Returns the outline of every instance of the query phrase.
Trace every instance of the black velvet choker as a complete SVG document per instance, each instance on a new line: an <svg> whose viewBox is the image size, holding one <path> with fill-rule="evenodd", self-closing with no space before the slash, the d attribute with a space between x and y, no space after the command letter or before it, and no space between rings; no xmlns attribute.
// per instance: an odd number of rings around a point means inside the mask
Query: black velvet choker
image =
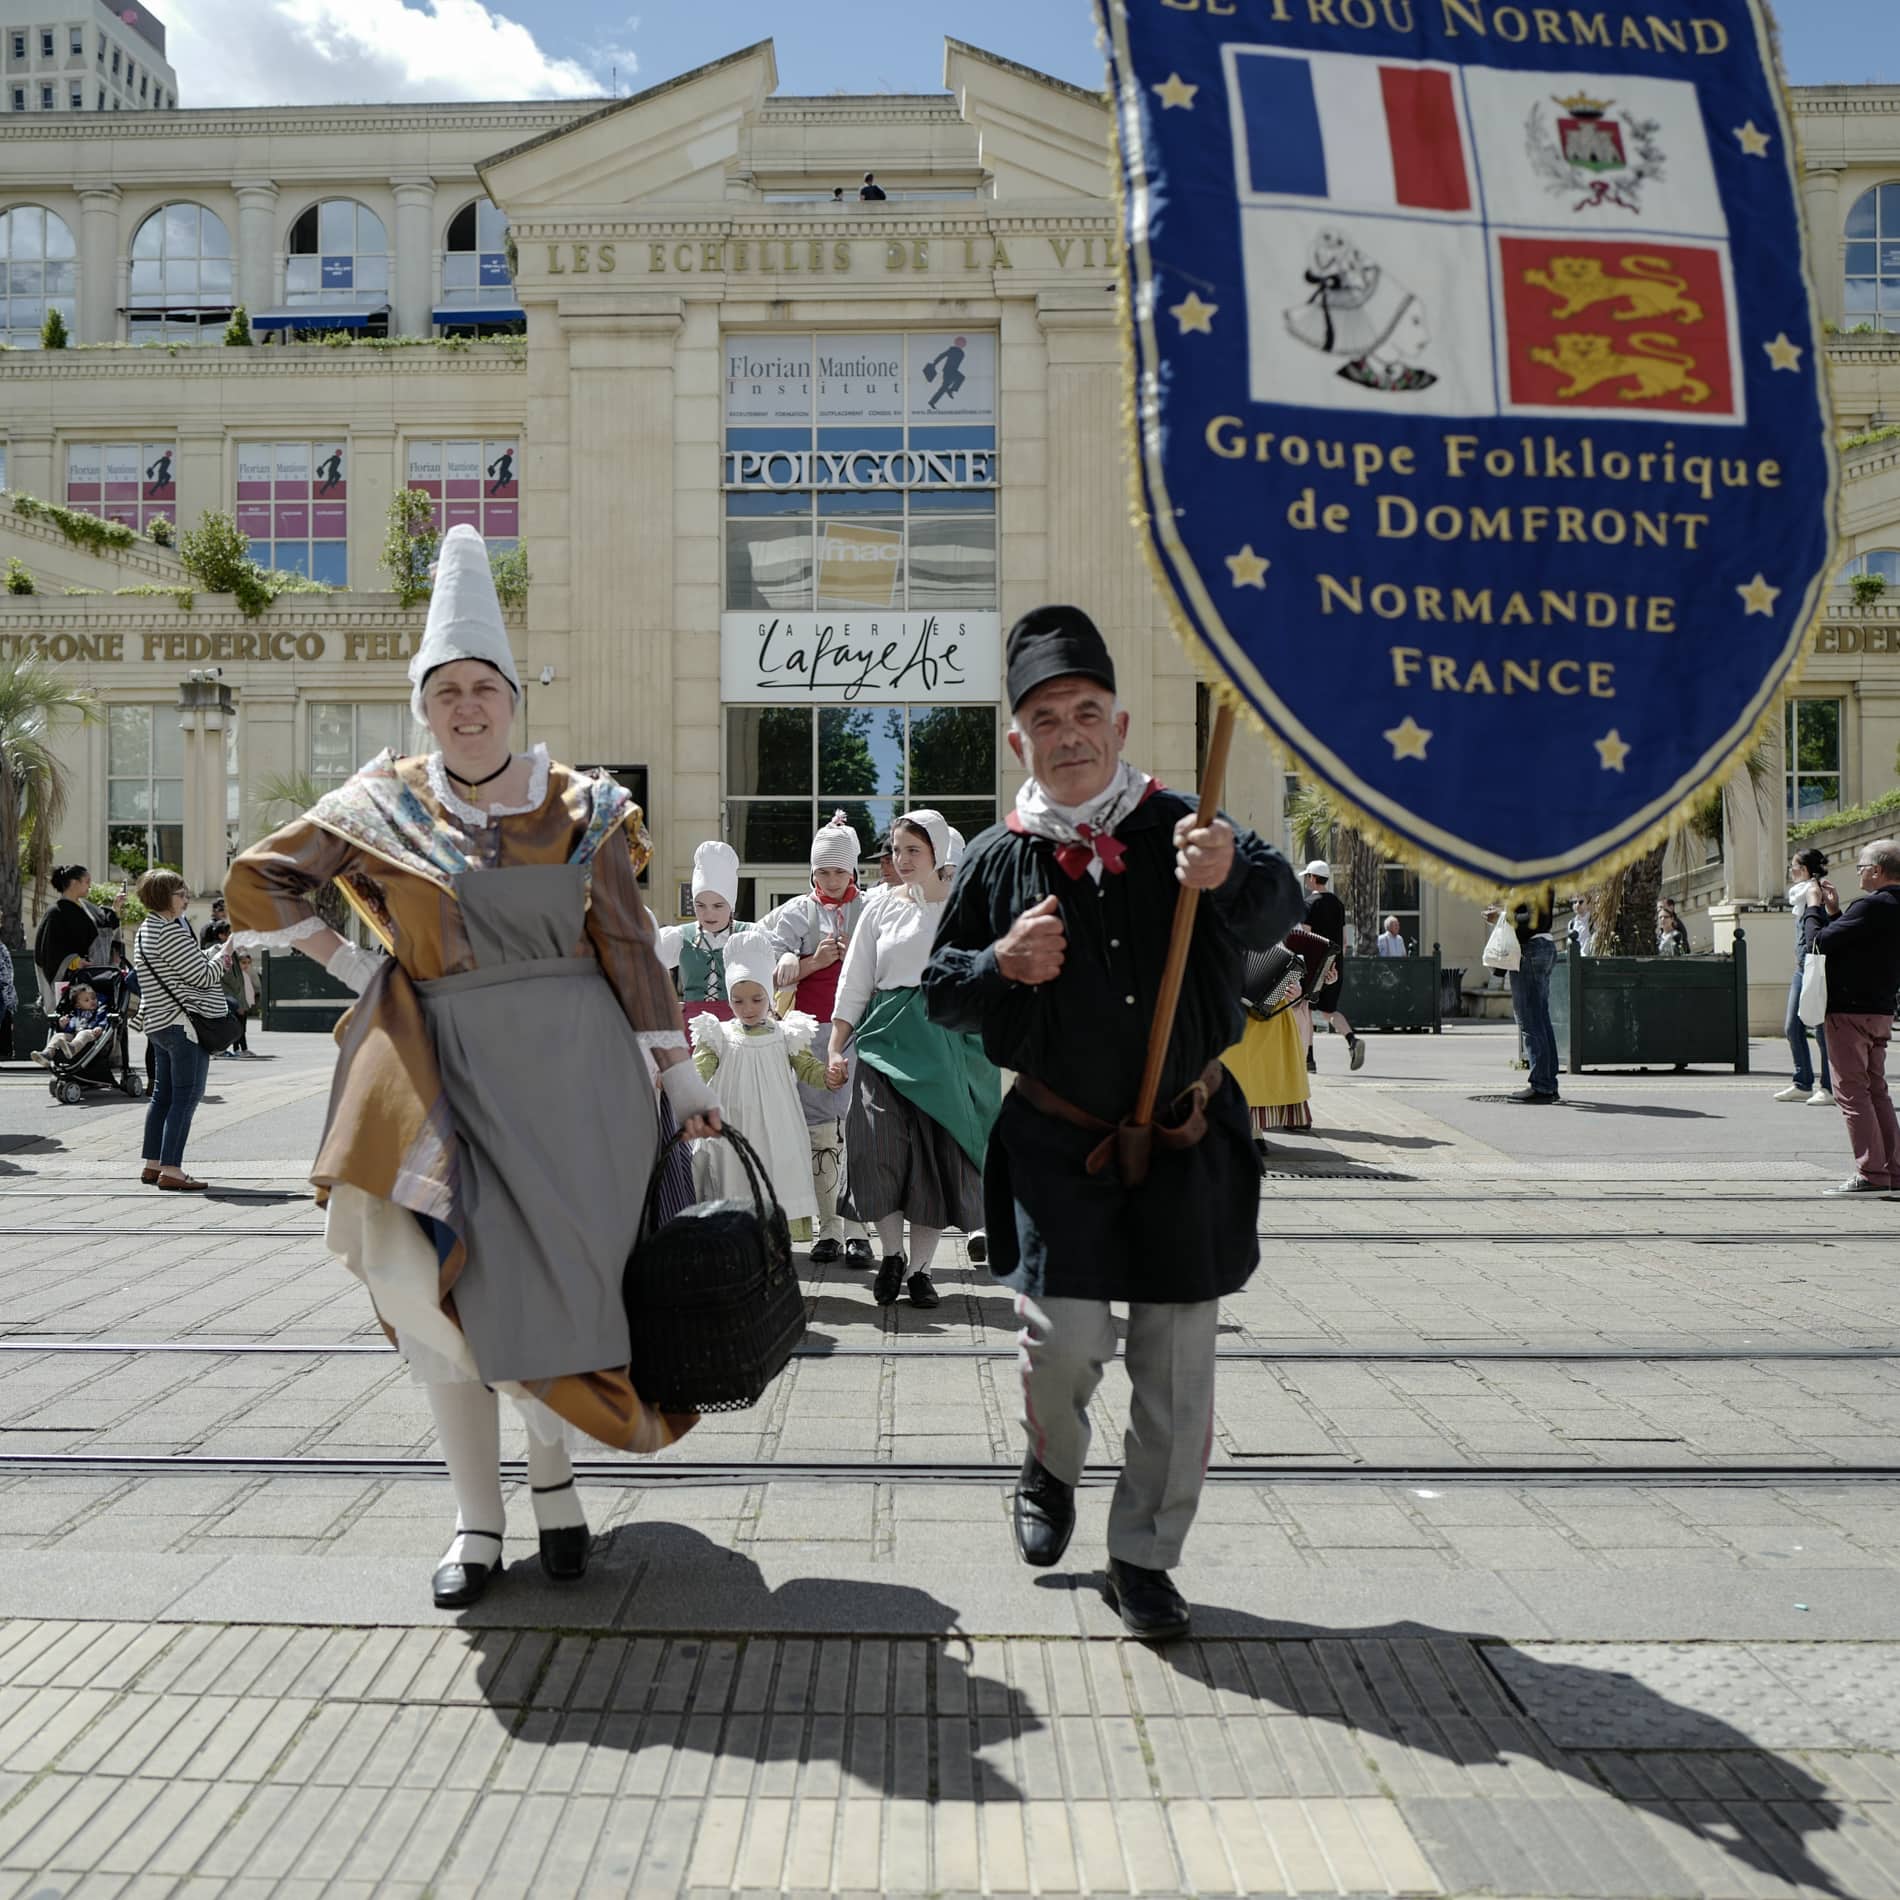
<svg viewBox="0 0 1900 1900"><path fill-rule="evenodd" d="M495 780L508 770L513 762L513 756L511 752L502 765L492 772L479 779L465 777L450 770L448 775L456 781L472 789L477 789Z"/></svg>

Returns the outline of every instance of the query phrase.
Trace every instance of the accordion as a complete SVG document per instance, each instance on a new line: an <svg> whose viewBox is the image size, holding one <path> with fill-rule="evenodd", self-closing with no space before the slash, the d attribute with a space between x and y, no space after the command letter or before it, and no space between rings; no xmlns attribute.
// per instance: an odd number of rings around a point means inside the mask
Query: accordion
<svg viewBox="0 0 1900 1900"><path fill-rule="evenodd" d="M1336 960L1331 941L1302 926L1295 926L1280 943L1264 951L1247 953L1243 967L1242 1000L1250 1016L1265 1022L1325 985Z"/></svg>

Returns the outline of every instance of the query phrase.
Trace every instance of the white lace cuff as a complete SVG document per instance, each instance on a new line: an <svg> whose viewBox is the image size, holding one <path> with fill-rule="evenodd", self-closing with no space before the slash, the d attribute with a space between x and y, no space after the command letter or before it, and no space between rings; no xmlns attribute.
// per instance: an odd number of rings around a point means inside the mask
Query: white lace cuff
<svg viewBox="0 0 1900 1900"><path fill-rule="evenodd" d="M684 1050L688 1047L684 1031L677 1029L636 1032L638 1042L643 1050L668 1049Z"/></svg>
<svg viewBox="0 0 1900 1900"><path fill-rule="evenodd" d="M294 924L274 931L262 932L245 931L234 933L230 941L239 950L293 947L299 943L331 928L321 916L314 913Z"/></svg>

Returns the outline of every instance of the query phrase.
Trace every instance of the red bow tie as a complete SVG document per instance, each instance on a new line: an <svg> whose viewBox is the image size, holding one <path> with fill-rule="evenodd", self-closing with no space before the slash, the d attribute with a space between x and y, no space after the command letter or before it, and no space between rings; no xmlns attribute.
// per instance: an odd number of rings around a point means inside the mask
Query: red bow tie
<svg viewBox="0 0 1900 1900"><path fill-rule="evenodd" d="M1083 824L1078 829L1080 841L1060 846L1055 853L1059 865L1068 876L1078 881L1087 873L1092 862L1099 859L1106 874L1122 874L1125 869L1126 847L1111 834Z"/></svg>

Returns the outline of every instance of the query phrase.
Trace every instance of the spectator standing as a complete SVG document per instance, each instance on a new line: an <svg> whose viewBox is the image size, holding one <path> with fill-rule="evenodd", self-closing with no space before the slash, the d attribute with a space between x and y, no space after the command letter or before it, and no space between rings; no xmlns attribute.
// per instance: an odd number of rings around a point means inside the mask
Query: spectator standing
<svg viewBox="0 0 1900 1900"><path fill-rule="evenodd" d="M13 971L11 951L0 945L0 1062L14 1059L14 1028L18 1007L17 993Z"/></svg>
<svg viewBox="0 0 1900 1900"><path fill-rule="evenodd" d="M864 176L858 196L861 202L881 202L887 199L887 193L876 184L874 174L868 171Z"/></svg>
<svg viewBox="0 0 1900 1900"><path fill-rule="evenodd" d="M1820 1106L1834 1105L1828 1045L1824 1029L1816 1028L1813 1038L1819 1053L1818 1081L1810 1054L1808 1026L1800 1019L1799 1006L1807 959L1813 952L1815 938L1829 919L1816 885L1829 871L1827 855L1817 847L1805 847L1790 860L1788 899L1794 922L1794 960L1783 1029L1794 1059L1791 1085L1776 1092L1774 1100Z"/></svg>
<svg viewBox="0 0 1900 1900"><path fill-rule="evenodd" d="M1346 938L1346 914L1343 902L1331 888L1331 872L1328 862L1316 859L1307 864L1303 877L1306 899L1306 927L1335 947L1336 957L1343 960ZM1333 978L1310 999L1313 1018L1323 1017L1347 1040L1350 1069L1355 1072L1362 1068L1365 1058L1364 1046L1339 1008L1343 979L1343 962L1335 961ZM1310 1044L1306 1052L1309 1073L1317 1068Z"/></svg>
<svg viewBox="0 0 1900 1900"><path fill-rule="evenodd" d="M1675 900L1665 895L1659 898L1656 917L1657 949L1659 955L1688 955L1691 951L1689 932L1678 912Z"/></svg>
<svg viewBox="0 0 1900 1900"><path fill-rule="evenodd" d="M42 1008L49 1016L53 1013L59 981L74 967L98 967L109 961L118 920L115 912L90 900L92 878L84 865L54 866L50 878L58 899L42 917L35 934L34 951Z"/></svg>
<svg viewBox="0 0 1900 1900"><path fill-rule="evenodd" d="M1520 948L1520 965L1511 975L1513 1009L1530 1067L1530 1086L1508 1098L1521 1105L1550 1105L1558 1102L1558 1051L1549 1002L1551 978L1556 960L1556 945L1553 933L1554 891L1548 887L1534 900L1519 900L1513 911L1513 924ZM1493 904L1485 911L1486 924L1494 924L1503 913L1502 906Z"/></svg>
<svg viewBox="0 0 1900 1900"><path fill-rule="evenodd" d="M1402 958L1408 955L1408 947L1400 927L1399 919L1395 916L1388 916L1384 921L1382 932L1376 941L1376 954L1383 958Z"/></svg>
<svg viewBox="0 0 1900 1900"><path fill-rule="evenodd" d="M184 917L190 894L184 879L174 872L155 869L139 879L138 894L148 913L136 936L131 959L139 981L144 1029L154 1053L154 1082L144 1130L142 1182L170 1191L203 1192L207 1184L185 1173L182 1163L192 1121L206 1085L209 1057L193 1033L188 1012L216 1019L227 1012L221 956L201 949Z"/></svg>
<svg viewBox="0 0 1900 1900"><path fill-rule="evenodd" d="M844 194L844 188L841 186L833 188L832 203L841 206L845 203Z"/></svg>
<svg viewBox="0 0 1900 1900"><path fill-rule="evenodd" d="M226 1054L233 1057L254 1055L248 1045L248 1018L255 1011L257 999L252 959L249 953L233 951L225 968L223 986L229 1009L238 1020L239 1026L236 1040ZM226 925L222 936L228 939L230 927Z"/></svg>
<svg viewBox="0 0 1900 1900"><path fill-rule="evenodd" d="M1885 838L1866 845L1857 856L1857 875L1862 896L1844 910L1834 883L1822 877L1816 887L1829 919L1816 934L1813 949L1827 959L1828 999L1825 1033L1833 1068L1835 1088L1855 1158L1855 1175L1827 1193L1838 1195L1883 1192L1893 1199L1900 1191L1900 1134L1886 1076L1886 1062L1900 990L1900 841Z"/></svg>

